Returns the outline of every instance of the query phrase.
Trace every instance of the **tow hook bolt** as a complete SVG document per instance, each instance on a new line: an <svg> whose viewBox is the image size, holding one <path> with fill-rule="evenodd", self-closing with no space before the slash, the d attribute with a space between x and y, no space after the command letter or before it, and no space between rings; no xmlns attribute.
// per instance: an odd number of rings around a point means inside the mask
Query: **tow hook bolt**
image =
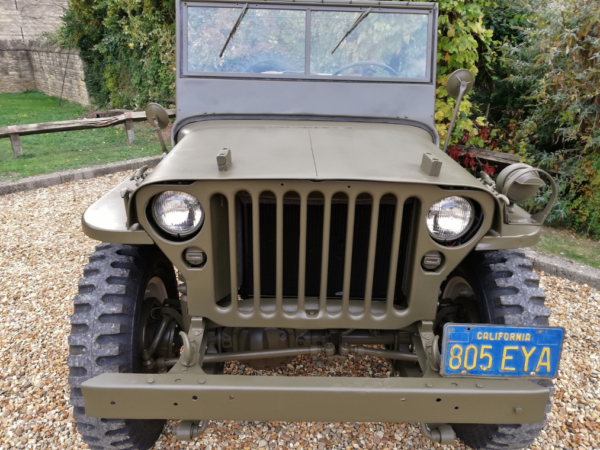
<svg viewBox="0 0 600 450"><path fill-rule="evenodd" d="M334 356L336 350L334 344L330 342L329 342L325 344L324 347L325 354L328 360Z"/></svg>
<svg viewBox="0 0 600 450"><path fill-rule="evenodd" d="M450 445L454 444L456 436L451 426L446 424L429 424L421 423L421 430L423 435L434 442L439 443L443 445Z"/></svg>
<svg viewBox="0 0 600 450"><path fill-rule="evenodd" d="M339 352L341 356L346 357L349 355L350 351L350 345L347 343L341 343L339 348Z"/></svg>
<svg viewBox="0 0 600 450"><path fill-rule="evenodd" d="M190 441L194 439L204 432L208 427L208 420L203 420L201 421L180 421L176 431L176 438L180 441Z"/></svg>

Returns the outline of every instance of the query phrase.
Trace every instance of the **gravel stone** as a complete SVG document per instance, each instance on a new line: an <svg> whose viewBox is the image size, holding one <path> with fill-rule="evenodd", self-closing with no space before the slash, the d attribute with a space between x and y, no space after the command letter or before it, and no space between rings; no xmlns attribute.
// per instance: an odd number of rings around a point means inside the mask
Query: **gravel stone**
<svg viewBox="0 0 600 450"><path fill-rule="evenodd" d="M73 423L67 380L69 318L73 311L73 301L84 265L97 243L81 232L81 216L85 209L131 173L119 173L98 178L74 182L43 189L0 196L0 450L25 449L86 449ZM563 449L600 449L600 292L589 287L541 273L541 286L547 293L546 305L552 312L550 325L565 327L566 333L561 364L551 411L546 426L530 450ZM421 435L418 425L401 423L239 422L224 421L212 422L203 436L189 443L178 442L173 435L177 421L169 421L155 449L253 449L257 448L282 449L429 449L433 448L464 449L462 445L444 447L430 442ZM357 376L381 378L390 376L391 367L386 360L372 357L329 363L324 360L313 361L308 357L299 357L287 366L270 371L257 371L234 362L227 364L226 373L253 376Z"/></svg>

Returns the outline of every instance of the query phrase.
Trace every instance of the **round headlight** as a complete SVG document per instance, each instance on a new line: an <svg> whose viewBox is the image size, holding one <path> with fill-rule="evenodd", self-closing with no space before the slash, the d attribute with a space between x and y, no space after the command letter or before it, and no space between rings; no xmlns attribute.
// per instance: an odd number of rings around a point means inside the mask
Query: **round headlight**
<svg viewBox="0 0 600 450"><path fill-rule="evenodd" d="M472 204L465 198L456 196L452 196L443 199L431 206L426 217L426 224L429 232L433 238L439 241L449 241L454 240L464 235L469 229L473 221L474 213Z"/></svg>
<svg viewBox="0 0 600 450"><path fill-rule="evenodd" d="M204 219L204 212L200 203L196 198L189 194L183 192L173 191L165 191L155 197L152 207L153 218L160 228L171 235L181 237L188 236L199 229Z"/></svg>

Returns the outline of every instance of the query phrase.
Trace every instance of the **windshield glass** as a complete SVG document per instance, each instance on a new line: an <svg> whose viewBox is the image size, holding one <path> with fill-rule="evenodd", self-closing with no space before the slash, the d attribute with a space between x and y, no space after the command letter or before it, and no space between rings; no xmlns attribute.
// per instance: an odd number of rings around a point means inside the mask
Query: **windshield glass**
<svg viewBox="0 0 600 450"><path fill-rule="evenodd" d="M312 13L311 28L310 71L315 75L358 76L414 78L425 78L427 70L427 46L428 16L423 14L369 13L345 38L333 53L336 46L361 15L359 12L316 11Z"/></svg>
<svg viewBox="0 0 600 450"><path fill-rule="evenodd" d="M428 76L428 56L429 46L428 35L429 15L422 12L414 13L372 11L370 7L352 11L262 8L258 6L239 4L234 7L222 7L196 6L187 8L187 73L256 74L309 78L363 77L426 80Z"/></svg>
<svg viewBox="0 0 600 450"><path fill-rule="evenodd" d="M221 57L219 56L238 18L242 12L242 8L213 7L194 7L188 9L188 71L195 72L250 73L285 72L305 73L305 11L298 10L256 9L248 8Z"/></svg>

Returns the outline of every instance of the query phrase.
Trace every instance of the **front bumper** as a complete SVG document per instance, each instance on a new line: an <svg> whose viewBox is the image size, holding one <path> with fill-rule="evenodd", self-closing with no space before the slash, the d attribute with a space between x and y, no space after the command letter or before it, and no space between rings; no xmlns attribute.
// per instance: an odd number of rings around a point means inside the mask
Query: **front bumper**
<svg viewBox="0 0 600 450"><path fill-rule="evenodd" d="M508 424L542 422L549 397L549 390L527 380L500 380L468 378L403 378L299 377L247 376L174 373L156 375L118 374L101 374L83 383L82 388L85 401L86 415L93 417L128 419L168 419L201 420L362 422L481 423Z"/></svg>

